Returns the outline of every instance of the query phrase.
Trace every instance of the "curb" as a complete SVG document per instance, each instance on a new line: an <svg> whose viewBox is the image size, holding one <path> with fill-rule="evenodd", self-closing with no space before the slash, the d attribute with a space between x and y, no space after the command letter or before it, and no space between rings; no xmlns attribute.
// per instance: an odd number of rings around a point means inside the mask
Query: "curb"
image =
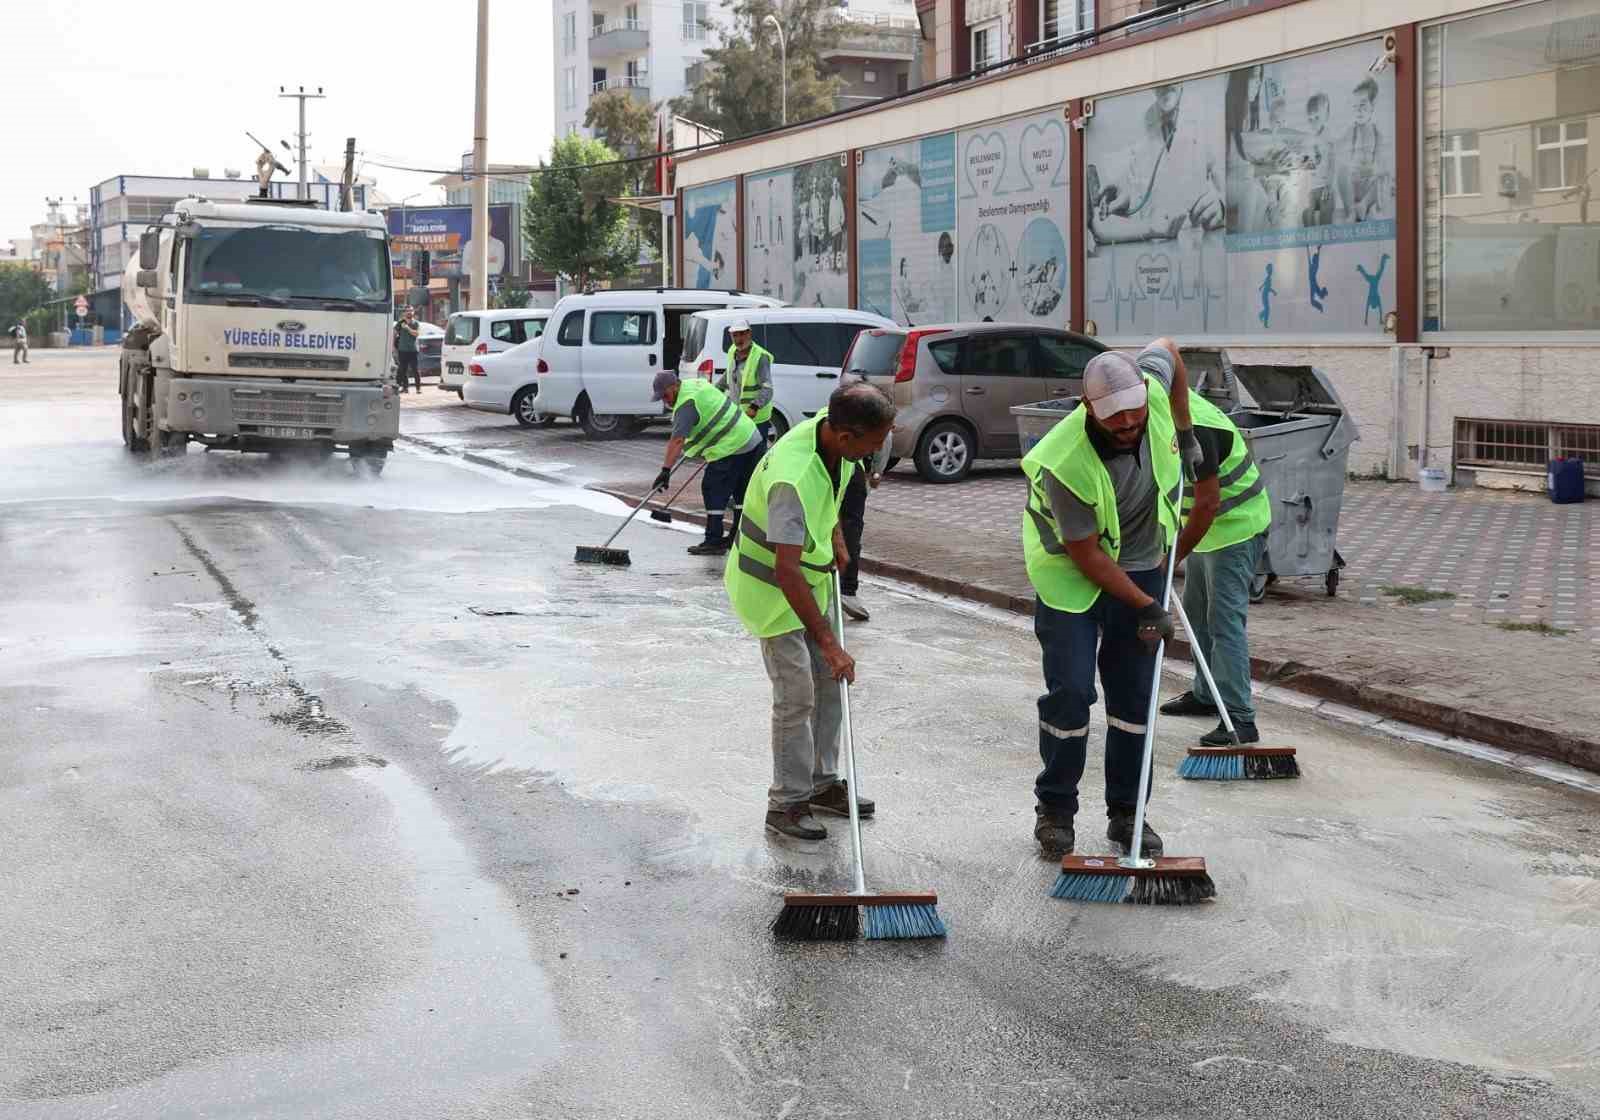
<svg viewBox="0 0 1600 1120"><path fill-rule="evenodd" d="M1252 675L1257 685L1274 685L1437 732L1494 746L1511 752L1559 762L1600 774L1600 740L1538 728L1496 715L1465 710L1380 687L1291 660L1251 656ZM859 563L862 571L1031 617L1034 601L991 588L864 556ZM1192 654L1187 640L1175 639L1168 648L1175 658L1192 663ZM589 488L632 503L638 501L638 495L598 485ZM695 524L704 524L704 516L674 509L673 517ZM645 509L666 509L665 504L649 502Z"/></svg>
<svg viewBox="0 0 1600 1120"><path fill-rule="evenodd" d="M548 483L571 486L573 480L555 474L545 473L507 463L503 461L473 452L456 449L413 435L400 434L396 438L396 442L412 443L435 453L451 456L472 464L498 470L518 476ZM612 491L601 491L618 497Z"/></svg>

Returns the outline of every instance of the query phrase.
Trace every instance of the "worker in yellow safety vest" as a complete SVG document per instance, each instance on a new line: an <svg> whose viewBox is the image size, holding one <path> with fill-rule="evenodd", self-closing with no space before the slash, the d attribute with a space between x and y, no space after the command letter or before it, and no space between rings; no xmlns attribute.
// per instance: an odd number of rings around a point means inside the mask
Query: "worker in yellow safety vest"
<svg viewBox="0 0 1600 1120"><path fill-rule="evenodd" d="M726 372L716 385L723 389L743 407L746 413L756 424L764 439L771 440L772 430L771 416L773 409L772 353L754 342L751 325L747 319L737 319L729 326L731 345L726 356Z"/></svg>
<svg viewBox="0 0 1600 1120"><path fill-rule="evenodd" d="M705 539L686 550L693 555L720 555L730 548L731 539L724 536L724 521L730 505L733 513L732 531L736 531L746 487L767 446L752 421L728 396L701 377L681 382L675 370L658 371L653 382L653 399L665 402L672 411L672 428L662 468L655 481L655 490L664 489L681 457L702 458L707 463L702 480L702 497L706 516Z"/></svg>
<svg viewBox="0 0 1600 1120"><path fill-rule="evenodd" d="M1192 429L1187 373L1175 343L1160 338L1135 357L1115 351L1098 354L1085 366L1083 404L1054 426L1022 461L1030 489L1022 525L1027 572L1036 593L1035 631L1042 648L1046 693L1038 700L1039 746L1043 767L1036 780L1036 837L1044 857L1056 860L1073 849L1079 784L1085 764L1097 658L1106 711L1105 775L1109 841L1125 850L1130 848L1158 643L1173 636L1173 624L1163 602L1166 553L1176 546L1179 560L1196 546L1210 528L1217 485L1215 462L1208 463ZM1197 478L1195 508L1179 534L1179 508L1185 472ZM1141 840L1145 855L1160 856L1163 843L1147 819Z"/></svg>
<svg viewBox="0 0 1600 1120"><path fill-rule="evenodd" d="M1163 715L1215 717L1218 701L1225 705L1241 744L1260 742L1251 695L1250 663L1246 629L1251 584L1259 566L1271 518L1271 500L1244 436L1227 416L1198 394L1191 394L1190 403L1197 436L1207 461L1217 463L1217 487L1214 495L1185 494L1185 510L1215 503L1213 523L1186 561L1183 597L1184 613L1192 629L1191 636L1209 666L1220 696L1213 696L1198 673L1191 690L1161 705ZM1219 719L1217 727L1200 738L1204 746L1228 746L1234 741Z"/></svg>
<svg viewBox="0 0 1600 1120"><path fill-rule="evenodd" d="M881 448L892 426L896 409L885 393L867 383L855 383L835 389L825 410L788 431L764 456L745 493L743 517L725 568L725 586L734 610L749 633L760 640L764 664L773 687L772 744L774 778L768 793L767 830L795 839L820 840L828 834L812 815L813 810L848 816L849 797L855 794L860 815L871 815L875 806L839 778L841 703L836 681L855 681L855 664L837 639L829 619L836 567L850 562L839 520L840 506L858 460Z"/></svg>

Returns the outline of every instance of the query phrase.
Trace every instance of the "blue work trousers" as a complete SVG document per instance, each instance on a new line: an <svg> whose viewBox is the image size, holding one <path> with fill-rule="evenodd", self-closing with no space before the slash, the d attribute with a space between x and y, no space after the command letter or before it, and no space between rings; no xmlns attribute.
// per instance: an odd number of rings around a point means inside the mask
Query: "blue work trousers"
<svg viewBox="0 0 1600 1120"><path fill-rule="evenodd" d="M707 519L705 538L707 542L720 542L724 536L724 518L731 509L732 517L728 535L736 532L746 489L766 450L766 445L760 445L747 452L711 461L707 464L702 479L702 497Z"/></svg>
<svg viewBox="0 0 1600 1120"><path fill-rule="evenodd" d="M1091 708L1097 700L1095 677L1097 663L1105 694L1107 727L1104 762L1107 812L1131 811L1137 803L1140 769L1156 655L1138 639L1136 610L1103 592L1089 610L1079 613L1059 611L1036 600L1035 632L1042 648L1046 693L1038 700L1040 756L1044 765L1036 780L1036 800L1052 815L1069 820L1078 811L1078 787L1085 767ZM1140 589L1160 602L1163 591L1164 568L1126 574Z"/></svg>
<svg viewBox="0 0 1600 1120"><path fill-rule="evenodd" d="M1191 629L1191 637L1212 672L1221 700L1235 724L1256 722L1251 695L1251 673L1246 628L1250 584L1256 571L1265 539L1263 535L1211 552L1190 554L1186 561L1183 608ZM1197 668L1192 692L1200 701L1217 702Z"/></svg>

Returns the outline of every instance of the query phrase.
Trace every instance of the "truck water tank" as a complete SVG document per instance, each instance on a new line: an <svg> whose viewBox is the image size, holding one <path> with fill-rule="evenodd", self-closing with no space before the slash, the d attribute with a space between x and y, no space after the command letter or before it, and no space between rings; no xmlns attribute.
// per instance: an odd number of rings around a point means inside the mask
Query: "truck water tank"
<svg viewBox="0 0 1600 1120"><path fill-rule="evenodd" d="M159 320L149 302L149 293L137 285L138 261L136 254L125 270L121 289L124 304L138 323L150 327L159 327Z"/></svg>

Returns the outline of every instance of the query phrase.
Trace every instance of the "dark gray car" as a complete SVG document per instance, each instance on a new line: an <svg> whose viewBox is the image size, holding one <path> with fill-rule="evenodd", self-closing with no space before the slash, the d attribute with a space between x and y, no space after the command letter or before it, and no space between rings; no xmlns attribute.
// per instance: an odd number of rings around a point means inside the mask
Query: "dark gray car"
<svg viewBox="0 0 1600 1120"><path fill-rule="evenodd" d="M863 376L890 391L899 409L894 431L893 457L912 459L923 478L933 482L955 482L965 477L976 460L1020 458L1020 442L1011 406L1081 394L1083 369L1092 356L1109 348L1096 339L1067 331L1022 324L980 323L861 331L845 361L845 373Z"/></svg>

